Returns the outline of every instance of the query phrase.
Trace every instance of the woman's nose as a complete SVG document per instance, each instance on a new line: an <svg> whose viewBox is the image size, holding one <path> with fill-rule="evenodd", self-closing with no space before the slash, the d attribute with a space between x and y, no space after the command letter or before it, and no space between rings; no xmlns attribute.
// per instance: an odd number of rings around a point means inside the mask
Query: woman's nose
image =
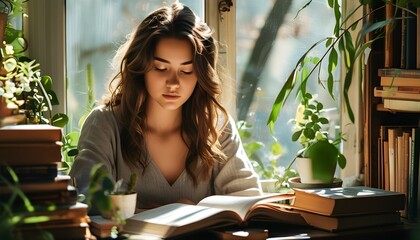
<svg viewBox="0 0 420 240"><path fill-rule="evenodd" d="M179 81L178 77L179 77L177 73L176 72L172 72L168 77L168 79L166 81L166 85L169 87L179 87Z"/></svg>

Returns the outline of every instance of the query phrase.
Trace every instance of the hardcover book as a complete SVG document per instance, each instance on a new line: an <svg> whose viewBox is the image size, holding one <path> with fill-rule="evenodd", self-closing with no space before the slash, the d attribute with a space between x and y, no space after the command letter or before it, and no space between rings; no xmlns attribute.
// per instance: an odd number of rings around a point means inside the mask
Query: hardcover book
<svg viewBox="0 0 420 240"><path fill-rule="evenodd" d="M53 142L25 143L0 143L0 164L13 166L16 165L23 165L46 164L57 163L61 162L62 158L62 151L61 153L62 142L56 141L58 142Z"/></svg>
<svg viewBox="0 0 420 240"><path fill-rule="evenodd" d="M405 194L398 192L388 191L380 189L363 186L355 186L353 187L327 188L313 189L294 189L295 193L295 198L292 204L294 208L305 211L327 216L339 216L376 213L398 211L405 209Z"/></svg>
<svg viewBox="0 0 420 240"><path fill-rule="evenodd" d="M384 76L380 78L380 85L383 86L396 86L415 87L420 87L420 79L416 77L392 77Z"/></svg>
<svg viewBox="0 0 420 240"><path fill-rule="evenodd" d="M53 163L51 164L46 164L24 165L18 165L10 166L0 165L0 175L4 177L9 182L13 181L9 171L13 171L18 178L20 183L35 182L49 182L54 181L58 174L58 163Z"/></svg>
<svg viewBox="0 0 420 240"><path fill-rule="evenodd" d="M21 125L13 125L5 126L0 128L0 143L33 142L51 142L62 141L62 128L54 126L47 124L23 124Z"/></svg>
<svg viewBox="0 0 420 240"><path fill-rule="evenodd" d="M308 224L316 228L333 232L352 229L381 225L397 224L401 224L401 214L395 210L391 212L386 212L382 213L355 215L343 216L339 216L335 217L322 215L309 212L301 212L302 217L305 219Z"/></svg>
<svg viewBox="0 0 420 240"><path fill-rule="evenodd" d="M29 193L33 192L38 193L38 192L59 191L65 191L70 183L70 176L66 175L57 175L54 180L55 181L47 182L30 182L26 183L10 184L0 184L0 195L6 195L11 194L14 188L18 188L25 193Z"/></svg>
<svg viewBox="0 0 420 240"><path fill-rule="evenodd" d="M414 112L420 112L420 101L401 100L395 99L383 99L384 105L384 107L393 110L403 111Z"/></svg>

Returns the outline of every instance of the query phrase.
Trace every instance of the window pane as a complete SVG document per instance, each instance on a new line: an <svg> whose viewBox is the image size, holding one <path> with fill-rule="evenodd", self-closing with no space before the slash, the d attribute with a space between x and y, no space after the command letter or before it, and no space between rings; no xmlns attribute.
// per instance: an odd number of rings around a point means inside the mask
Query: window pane
<svg viewBox="0 0 420 240"><path fill-rule="evenodd" d="M175 0L101 0L80 0L76 1L66 1L66 39L67 71L67 104L68 114L71 120L70 129L78 129L78 121L90 109L88 96L89 97L88 79L91 79L92 93L90 96L95 100L100 100L103 94L107 91L108 83L111 78L109 68L109 64L118 46L124 40L126 35L150 12L161 6L168 5L175 1ZM187 5L199 16L204 19L204 0L199 1L195 0L182 0L181 2Z"/></svg>
<svg viewBox="0 0 420 240"><path fill-rule="evenodd" d="M284 20L279 23L278 32L276 23L272 22L266 23L266 20L273 8L275 1L264 1L242 0L236 2L237 26L236 30L237 50L237 64L238 94L237 98L238 118L246 121L253 126L251 141L262 141L266 146L257 152L260 159L266 162L270 159L270 145L274 142L266 124L273 103L281 86L286 80L297 62L304 52L317 41L332 34L332 29L334 25L334 17L325 0L315 0L296 17L297 11L309 1L305 0L280 1L282 5L275 14L275 20L281 19L281 11L285 11ZM301 146L291 141L292 129L291 119L295 117L295 111L300 101L293 99L296 94L292 93L281 112L275 126L275 138L281 143L284 153L278 160L278 165L287 166L294 157ZM332 125L339 126L339 98L334 102L329 96L327 90L322 88L312 79L308 89L314 94L318 93L318 100L322 101L326 109L331 108L327 115ZM261 30L264 25L268 26L269 32L274 33L274 39L271 45L270 34L262 34ZM317 48L310 56L316 56L321 57L324 48ZM251 105L243 110L247 100L253 95ZM327 78L326 72L327 66L323 66L322 77ZM335 93L338 97L339 84L336 84ZM255 46L258 38L263 44ZM338 79L339 68L335 74L335 79ZM329 133L334 136L335 128ZM254 49L260 49L254 54ZM263 56L267 52L267 59Z"/></svg>

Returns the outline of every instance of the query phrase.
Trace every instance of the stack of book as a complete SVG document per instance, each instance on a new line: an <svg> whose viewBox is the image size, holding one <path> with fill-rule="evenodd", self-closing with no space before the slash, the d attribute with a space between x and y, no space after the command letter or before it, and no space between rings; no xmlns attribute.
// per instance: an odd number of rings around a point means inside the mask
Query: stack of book
<svg viewBox="0 0 420 240"><path fill-rule="evenodd" d="M16 233L28 237L40 231L47 232L62 239L82 239L89 234L87 210L87 205L77 202L77 191L71 184L71 177L58 171L62 158L61 152L62 142L62 128L44 124L38 125L27 124L29 125L13 125L0 127L0 203L13 211L14 216L22 216L27 219L36 216L42 216L41 220L36 223L18 223L15 229ZM32 207L28 207L28 200Z"/></svg>
<svg viewBox="0 0 420 240"><path fill-rule="evenodd" d="M383 68L378 70L378 74L380 77L380 86L374 88L374 96L382 98L382 104L378 105L379 110L383 109L395 111L420 112L420 69L403 69L387 68Z"/></svg>
<svg viewBox="0 0 420 240"><path fill-rule="evenodd" d="M292 204L292 208L296 211L299 211L301 215L309 225L321 229L331 231L337 231L382 225L401 224L401 211L405 209L405 195L402 193L373 188L362 186L354 186L356 187L334 188L306 189L294 189L295 193L295 198Z"/></svg>
<svg viewBox="0 0 420 240"><path fill-rule="evenodd" d="M406 217L410 219L417 217L419 194L418 188L420 179L419 180L420 144L420 127L415 126L397 125L382 125L380 128L380 133L378 141L378 184L380 188L391 191L398 191L407 195L406 210L402 212L403 217Z"/></svg>

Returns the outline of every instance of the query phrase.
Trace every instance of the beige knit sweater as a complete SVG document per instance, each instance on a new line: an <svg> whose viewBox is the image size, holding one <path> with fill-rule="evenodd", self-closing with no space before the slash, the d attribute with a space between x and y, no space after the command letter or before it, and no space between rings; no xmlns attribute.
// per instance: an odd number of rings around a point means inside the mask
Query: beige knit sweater
<svg viewBox="0 0 420 240"><path fill-rule="evenodd" d="M123 160L120 141L119 127L113 112L102 106L94 109L89 115L82 128L78 146L79 153L71 169L70 174L75 181L77 187L80 193L86 194L89 184L89 176L91 168L97 163L103 163L107 168L115 180L123 178L127 182L133 170L134 171L140 173L136 187L138 195L138 208L147 208L158 205L162 205L178 201L180 199L188 199L194 202L197 202L206 197L214 194L227 195L260 195L262 191L259 183L257 174L255 173L243 148L233 119L229 116L229 122L223 133L219 139L222 147L222 151L227 155L227 161L223 164L217 164L213 169L213 174L212 178L206 181L200 181L195 188L192 182L185 170L171 186L149 156L149 163L143 175L140 169L132 169Z"/></svg>

